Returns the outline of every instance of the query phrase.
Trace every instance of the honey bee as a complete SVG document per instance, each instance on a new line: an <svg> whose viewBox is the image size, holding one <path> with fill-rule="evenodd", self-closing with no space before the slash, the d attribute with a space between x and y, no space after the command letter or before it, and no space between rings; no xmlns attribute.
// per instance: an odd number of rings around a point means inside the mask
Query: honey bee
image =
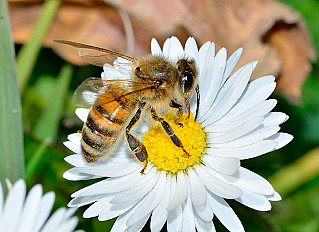
<svg viewBox="0 0 319 232"><path fill-rule="evenodd" d="M197 117L200 102L199 85L197 84L198 72L194 59L188 58L181 58L177 62L173 62L162 56L157 56L149 55L137 59L114 51L85 44L63 40L55 40L55 42L72 46L79 49L78 54L87 62L98 66L102 66L107 63L112 64L116 58L122 58L131 66L132 70L131 76L126 79L105 80L98 78L89 78L82 83L76 90L73 97L74 103L78 105L92 107L84 124L82 130L81 148L84 160L88 163L93 163L106 161L114 149L119 138L124 135L129 148L139 161L144 163L141 175L146 170L148 162L148 155L145 147L141 141L131 134L131 129L137 123L141 116L142 112L148 112L150 119L161 123L164 130L170 137L173 143L184 151L187 158L189 155L179 138L175 135L172 127L157 113L173 109L176 112L175 123L184 126L179 121L185 107L188 113L188 120L190 113L190 100L196 90L197 97L197 107L195 117L195 122Z"/></svg>

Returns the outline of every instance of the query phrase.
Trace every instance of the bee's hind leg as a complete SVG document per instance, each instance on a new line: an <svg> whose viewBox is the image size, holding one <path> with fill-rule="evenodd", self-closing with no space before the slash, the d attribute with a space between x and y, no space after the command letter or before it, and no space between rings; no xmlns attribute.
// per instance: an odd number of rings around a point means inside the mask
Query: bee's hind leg
<svg viewBox="0 0 319 232"><path fill-rule="evenodd" d="M148 161L148 155L145 146L135 137L130 133L131 128L135 125L140 118L141 114L141 108L139 108L134 116L131 120L126 128L125 137L130 149L134 154L138 160L144 164L143 168L140 173L143 175L147 167Z"/></svg>
<svg viewBox="0 0 319 232"><path fill-rule="evenodd" d="M162 118L157 115L155 109L151 107L150 110L151 110L152 118L157 121L160 122L164 130L170 137L172 141L176 146L181 148L185 153L188 158L189 156L189 154L185 149L182 144L182 143L179 138L175 135L173 130L171 126L170 126L168 122L167 122Z"/></svg>

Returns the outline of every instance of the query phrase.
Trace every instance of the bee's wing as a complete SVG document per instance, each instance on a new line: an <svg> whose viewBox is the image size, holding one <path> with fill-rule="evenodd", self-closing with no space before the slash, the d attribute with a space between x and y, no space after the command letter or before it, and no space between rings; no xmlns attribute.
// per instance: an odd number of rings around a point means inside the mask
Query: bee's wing
<svg viewBox="0 0 319 232"><path fill-rule="evenodd" d="M134 96L142 92L147 91L155 87L153 82L142 83L135 81L131 79L127 79L121 80L118 79L114 80L105 80L98 78L88 78L77 88L73 96L73 102L78 105L85 106L89 106L100 105L105 104L124 97L129 97L134 99Z"/></svg>
<svg viewBox="0 0 319 232"><path fill-rule="evenodd" d="M76 42L64 40L54 40L54 42L60 43L72 46L79 49L78 52L79 54L85 62L98 66L102 66L106 63L112 64L115 59L119 57L123 59L124 59L130 63L134 62L136 59L132 57L123 54L107 49L94 46Z"/></svg>

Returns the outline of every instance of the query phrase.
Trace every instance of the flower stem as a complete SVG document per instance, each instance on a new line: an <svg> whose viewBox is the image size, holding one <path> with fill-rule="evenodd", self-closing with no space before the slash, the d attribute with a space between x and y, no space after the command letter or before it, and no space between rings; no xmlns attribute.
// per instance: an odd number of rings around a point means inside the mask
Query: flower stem
<svg viewBox="0 0 319 232"><path fill-rule="evenodd" d="M319 175L319 146L304 155L296 161L282 169L269 178L270 182L279 193L283 196L287 195L309 181L315 177Z"/></svg>

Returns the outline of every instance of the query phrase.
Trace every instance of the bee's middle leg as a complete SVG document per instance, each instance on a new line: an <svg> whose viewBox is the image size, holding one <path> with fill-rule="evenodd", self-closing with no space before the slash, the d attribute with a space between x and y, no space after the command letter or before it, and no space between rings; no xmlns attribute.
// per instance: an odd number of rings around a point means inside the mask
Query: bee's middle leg
<svg viewBox="0 0 319 232"><path fill-rule="evenodd" d="M135 137L130 133L131 128L135 125L140 118L141 114L141 108L139 108L132 119L131 120L126 128L126 133L125 131L126 136L125 136L130 149L134 154L138 160L144 164L143 168L140 173L143 175L147 167L148 161L148 155L145 146Z"/></svg>
<svg viewBox="0 0 319 232"><path fill-rule="evenodd" d="M180 140L175 134L172 128L169 124L168 122L167 122L162 118L158 116L154 108L151 107L151 110L152 118L156 121L160 122L164 130L170 137L172 141L176 146L181 148L185 153L187 157L189 157L189 153L187 152L183 146L181 141Z"/></svg>

